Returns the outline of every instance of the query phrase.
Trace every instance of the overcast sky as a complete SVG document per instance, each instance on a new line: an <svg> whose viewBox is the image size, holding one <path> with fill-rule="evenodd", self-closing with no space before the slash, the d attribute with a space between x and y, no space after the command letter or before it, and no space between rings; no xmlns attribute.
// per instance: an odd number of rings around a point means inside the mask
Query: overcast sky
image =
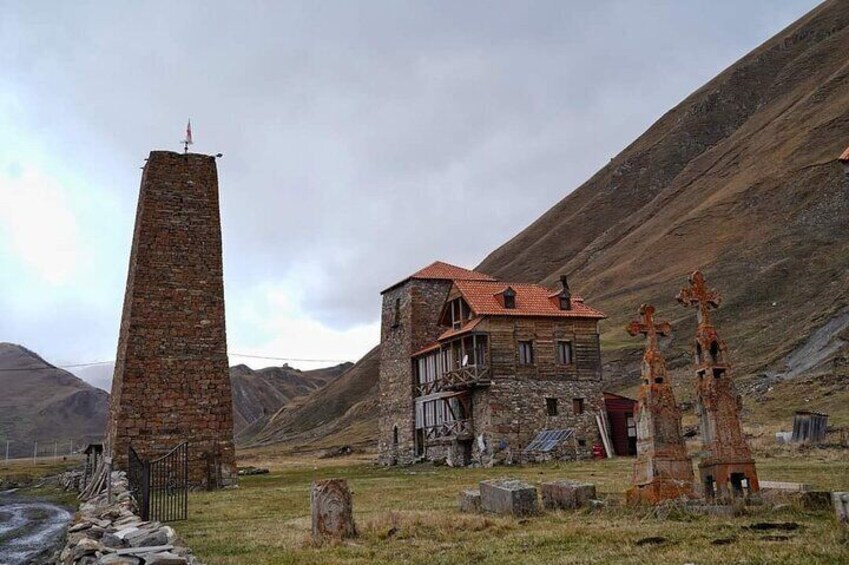
<svg viewBox="0 0 849 565"><path fill-rule="evenodd" d="M150 149L179 149L187 117L192 119L196 152L225 154L219 162L230 361L262 366L274 363L238 358L233 352L302 359L355 360L378 342L379 291L437 258L470 268L593 174L678 101L817 4L810 0L466 2L106 2L0 1L0 340L23 344L57 365L114 359L141 166ZM77 373L108 390L109 366ZM292 362L303 369L329 363Z"/></svg>

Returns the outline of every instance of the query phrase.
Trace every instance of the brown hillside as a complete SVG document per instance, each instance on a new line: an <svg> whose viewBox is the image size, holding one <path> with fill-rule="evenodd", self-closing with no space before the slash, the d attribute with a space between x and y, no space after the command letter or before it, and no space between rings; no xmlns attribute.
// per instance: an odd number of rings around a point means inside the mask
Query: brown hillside
<svg viewBox="0 0 849 565"><path fill-rule="evenodd" d="M569 273L577 291L611 317L604 326L605 353L610 360L622 357L616 348L633 343L621 329L642 301L655 303L663 317L670 318L676 329L671 351L683 355L694 325L693 314L676 305L674 296L692 270L700 268L725 299L717 319L741 371L784 370L784 358L812 332L846 310L849 255L849 184L837 160L849 140L849 2L827 1L716 77L673 109L595 175L523 231L487 257L478 268L499 277L554 284L559 273ZM825 341L846 327L848 317Z"/></svg>
<svg viewBox="0 0 849 565"><path fill-rule="evenodd" d="M640 341L627 337L622 328L643 301L656 304L660 317L673 321L673 340L663 345L671 366L686 375L690 339L695 326L694 313L681 308L673 299L691 271L700 268L725 300L715 319L730 348L746 393L750 422L786 421L796 407L831 409L849 400L849 393L835 389L833 378L846 373L849 314L846 289L849 275L849 183L837 160L849 141L849 1L831 0L821 5L740 60L668 112L596 174L515 237L489 255L476 269L502 279L556 285L558 274L568 273L574 289L611 318L602 323L605 376L613 387L626 384L636 376ZM259 436L264 443L324 437L343 428L334 417L352 421L346 412L352 404L325 406L316 394L280 413ZM357 387L357 398L377 399L377 349L331 386L336 397L345 396L345 387ZM376 439L376 416L372 410L362 422ZM781 380L807 373L806 395L799 394L798 380ZM848 410L832 420L849 424Z"/></svg>
<svg viewBox="0 0 849 565"><path fill-rule="evenodd" d="M237 365L230 368L230 374L233 398L234 428L237 441L244 430L278 411L281 407L292 400L310 393L330 383L351 367L353 363L345 363L332 367L307 371L303 371L286 366L280 367L270 367L254 370L244 365Z"/></svg>
<svg viewBox="0 0 849 565"><path fill-rule="evenodd" d="M379 368L379 348L374 348L344 374L320 390L284 406L260 427L245 431L253 437L245 442L253 446L284 442L296 446L322 447L349 444L355 446L370 446L376 436L378 411L377 406L377 384Z"/></svg>
<svg viewBox="0 0 849 565"><path fill-rule="evenodd" d="M41 455L52 455L55 446L60 454L67 454L73 441L76 449L87 443L101 440L105 426L109 394L92 386L66 371L52 365L22 346L0 342L0 442L5 451L5 439L10 441L10 457L33 456L34 442L39 442Z"/></svg>

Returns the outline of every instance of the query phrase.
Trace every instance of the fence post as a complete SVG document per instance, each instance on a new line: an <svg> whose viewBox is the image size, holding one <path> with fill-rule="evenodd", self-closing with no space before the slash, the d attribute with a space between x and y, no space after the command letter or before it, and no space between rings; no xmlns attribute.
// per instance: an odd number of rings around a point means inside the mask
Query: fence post
<svg viewBox="0 0 849 565"><path fill-rule="evenodd" d="M33 465L36 465L37 451L37 441L34 442L33 461Z"/></svg>
<svg viewBox="0 0 849 565"><path fill-rule="evenodd" d="M150 517L150 461L145 459L142 463L141 498L140 505L141 517L143 521L148 521Z"/></svg>
<svg viewBox="0 0 849 565"><path fill-rule="evenodd" d="M112 457L106 457L105 460L106 475L107 489L107 505L111 504L112 498L111 500L112 488L111 482L112 466Z"/></svg>
<svg viewBox="0 0 849 565"><path fill-rule="evenodd" d="M5 459L5 466L8 467L9 465L9 450L10 440L6 439Z"/></svg>

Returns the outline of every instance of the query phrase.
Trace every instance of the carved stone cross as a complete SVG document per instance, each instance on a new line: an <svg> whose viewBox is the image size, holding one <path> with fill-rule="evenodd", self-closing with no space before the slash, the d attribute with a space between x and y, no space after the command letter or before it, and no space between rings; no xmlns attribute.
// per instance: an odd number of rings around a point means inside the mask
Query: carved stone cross
<svg viewBox="0 0 849 565"><path fill-rule="evenodd" d="M689 278L690 286L682 289L676 297L679 302L685 306L698 306L698 322L699 326L708 326L711 324L710 317L710 309L719 307L721 300L720 295L714 290L707 287L705 279L702 273L697 270L691 274Z"/></svg>
<svg viewBox="0 0 849 565"><path fill-rule="evenodd" d="M665 336L671 334L671 324L667 321L659 323L655 323L653 318L655 310L654 306L648 304L644 304L640 306L639 312L641 319L632 321L625 329L632 337L643 333L647 338L647 350L657 349L657 334Z"/></svg>

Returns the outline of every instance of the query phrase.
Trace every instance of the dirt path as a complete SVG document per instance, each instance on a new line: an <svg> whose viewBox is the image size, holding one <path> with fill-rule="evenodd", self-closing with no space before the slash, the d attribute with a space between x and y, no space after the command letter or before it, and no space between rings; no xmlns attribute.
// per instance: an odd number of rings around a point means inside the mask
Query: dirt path
<svg viewBox="0 0 849 565"><path fill-rule="evenodd" d="M0 565L17 565L27 563L50 552L63 536L66 527L71 520L72 514L60 506L45 502L17 499L0 493Z"/></svg>

